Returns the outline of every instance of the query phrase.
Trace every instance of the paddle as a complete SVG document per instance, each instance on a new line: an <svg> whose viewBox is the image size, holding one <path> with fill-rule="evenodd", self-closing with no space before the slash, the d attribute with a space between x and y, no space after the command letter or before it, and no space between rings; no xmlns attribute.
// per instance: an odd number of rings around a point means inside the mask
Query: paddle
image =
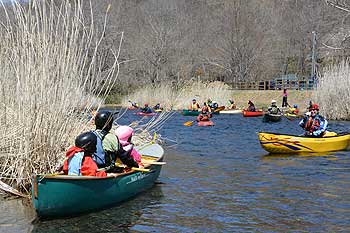
<svg viewBox="0 0 350 233"><path fill-rule="evenodd" d="M166 165L166 162L161 162L153 161L143 160L141 161L143 164L156 165Z"/></svg>
<svg viewBox="0 0 350 233"><path fill-rule="evenodd" d="M217 108L212 112L217 112L221 111L225 109L225 106L221 106Z"/></svg>
<svg viewBox="0 0 350 233"><path fill-rule="evenodd" d="M193 122L197 121L195 120L191 121L188 121L183 124L185 126L192 126Z"/></svg>

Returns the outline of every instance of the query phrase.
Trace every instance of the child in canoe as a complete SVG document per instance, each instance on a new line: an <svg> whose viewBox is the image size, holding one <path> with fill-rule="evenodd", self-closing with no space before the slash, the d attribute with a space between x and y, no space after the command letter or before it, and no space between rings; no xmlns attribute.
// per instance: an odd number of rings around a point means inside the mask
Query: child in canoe
<svg viewBox="0 0 350 233"><path fill-rule="evenodd" d="M141 162L141 156L134 147L134 146L131 141L134 130L131 127L127 126L119 126L115 131L114 129L114 133L118 138L120 143L124 151L126 151L138 164L140 169L144 167L142 163Z"/></svg>
<svg viewBox="0 0 350 233"><path fill-rule="evenodd" d="M79 135L75 140L75 145L69 148L66 154L66 160L64 161L63 170L64 174L69 175L95 176L102 177L107 176L106 172L102 171L98 171L98 167L94 160L93 160L92 156L96 151L97 136L92 132L86 132Z"/></svg>

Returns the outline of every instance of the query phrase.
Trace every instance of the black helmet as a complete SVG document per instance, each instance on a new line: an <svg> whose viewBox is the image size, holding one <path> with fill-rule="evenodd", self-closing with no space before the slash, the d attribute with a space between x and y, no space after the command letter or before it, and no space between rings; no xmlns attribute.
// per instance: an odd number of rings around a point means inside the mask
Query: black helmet
<svg viewBox="0 0 350 233"><path fill-rule="evenodd" d="M93 132L86 132L77 136L75 140L75 146L83 149L87 152L91 154L95 152L96 151L97 137Z"/></svg>
<svg viewBox="0 0 350 233"><path fill-rule="evenodd" d="M95 124L97 129L102 129L108 132L112 128L113 120L113 114L109 111L99 111L96 116L95 119Z"/></svg>

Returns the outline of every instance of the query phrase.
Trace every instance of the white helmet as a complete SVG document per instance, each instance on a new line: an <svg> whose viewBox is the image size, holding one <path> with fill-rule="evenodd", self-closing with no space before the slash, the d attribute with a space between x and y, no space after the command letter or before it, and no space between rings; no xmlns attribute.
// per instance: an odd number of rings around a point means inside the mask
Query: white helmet
<svg viewBox="0 0 350 233"><path fill-rule="evenodd" d="M271 102L272 103L276 103L276 100L273 99Z"/></svg>

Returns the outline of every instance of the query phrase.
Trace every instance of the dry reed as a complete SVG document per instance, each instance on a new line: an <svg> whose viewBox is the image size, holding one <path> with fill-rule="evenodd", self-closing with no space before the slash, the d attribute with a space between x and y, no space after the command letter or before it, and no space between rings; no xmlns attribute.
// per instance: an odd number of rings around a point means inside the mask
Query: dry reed
<svg viewBox="0 0 350 233"><path fill-rule="evenodd" d="M325 69L323 76L319 77L319 80L317 88L314 94L314 98L319 105L321 115L324 115L327 119L340 120L350 120L350 105L347 98L350 94L350 82L349 78L350 68L349 63L345 61L338 64L330 66Z"/></svg>
<svg viewBox="0 0 350 233"><path fill-rule="evenodd" d="M83 15L81 1L62 0L58 6L52 1L46 1L32 0L28 8L23 8L19 3L15 2L10 7L3 5L3 11L5 15L0 25L0 85L0 125L2 129L0 133L0 179L25 193L29 192L31 181L31 174L36 173L53 173L58 162L64 158L65 151L79 133L88 129L87 114L92 108L100 105L109 91L109 87L114 83L118 73L118 53L115 53L115 63L107 70L101 71L103 65L98 56L99 47L102 41L104 30L97 36L92 15L87 23Z"/></svg>

